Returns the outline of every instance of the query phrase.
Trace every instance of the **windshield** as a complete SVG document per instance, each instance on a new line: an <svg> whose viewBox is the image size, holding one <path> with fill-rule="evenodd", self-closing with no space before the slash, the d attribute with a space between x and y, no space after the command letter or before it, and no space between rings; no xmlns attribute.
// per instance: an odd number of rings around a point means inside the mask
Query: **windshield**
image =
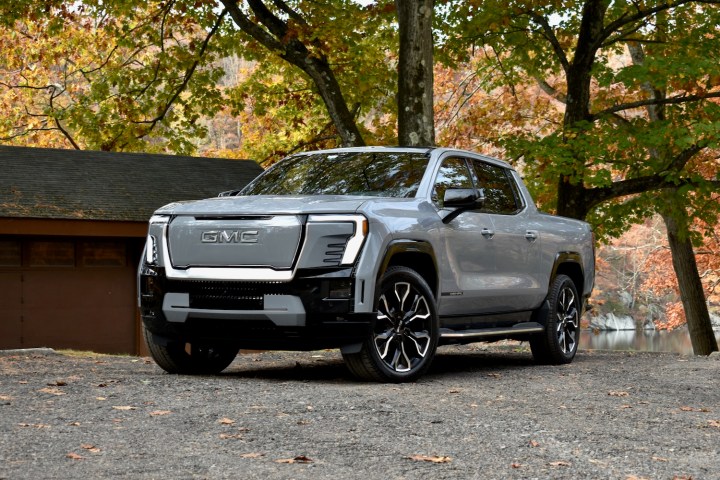
<svg viewBox="0 0 720 480"><path fill-rule="evenodd" d="M425 153L417 152L324 152L307 155L299 155L288 158L276 164L263 173L241 191L239 195L367 195L391 197L414 197L429 160Z"/></svg>

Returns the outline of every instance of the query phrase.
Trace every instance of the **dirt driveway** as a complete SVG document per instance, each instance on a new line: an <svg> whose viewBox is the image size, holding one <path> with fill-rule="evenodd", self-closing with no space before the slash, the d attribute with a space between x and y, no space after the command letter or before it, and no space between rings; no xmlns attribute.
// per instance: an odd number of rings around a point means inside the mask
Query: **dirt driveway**
<svg viewBox="0 0 720 480"><path fill-rule="evenodd" d="M194 478L421 479L507 478L720 479L720 356L701 358L662 354L580 352L572 365L558 367L534 366L529 353L521 348L478 345L441 348L430 373L416 383L399 385L360 383L350 378L337 351L301 353L264 353L240 355L222 376L210 377L184 377L165 374L148 359L117 356L78 356L49 352L0 352L0 479Z"/></svg>

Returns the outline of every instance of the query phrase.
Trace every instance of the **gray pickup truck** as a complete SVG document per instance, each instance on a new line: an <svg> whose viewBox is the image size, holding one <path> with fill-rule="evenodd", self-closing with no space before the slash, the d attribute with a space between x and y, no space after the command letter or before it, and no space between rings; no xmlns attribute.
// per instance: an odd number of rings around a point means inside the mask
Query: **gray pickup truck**
<svg viewBox="0 0 720 480"><path fill-rule="evenodd" d="M412 381L428 370L438 345L513 339L528 341L534 358L541 363L559 364L572 362L578 347L580 319L594 283L594 241L588 223L539 213L517 172L502 161L466 151L441 148L394 148L366 147L309 152L293 155L272 166L240 191L223 193L218 198L169 204L151 217L145 251L139 269L139 300L146 341L155 362L167 372L215 374L230 365L240 348L296 350L339 348L351 372L362 379L393 382Z"/></svg>

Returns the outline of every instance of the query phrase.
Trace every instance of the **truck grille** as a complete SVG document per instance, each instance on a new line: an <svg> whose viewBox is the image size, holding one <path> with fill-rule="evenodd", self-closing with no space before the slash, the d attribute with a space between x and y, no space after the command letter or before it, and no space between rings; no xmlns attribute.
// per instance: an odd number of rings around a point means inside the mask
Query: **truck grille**
<svg viewBox="0 0 720 480"><path fill-rule="evenodd" d="M221 310L264 310L264 295L281 294L288 294L288 287L286 283L272 282L229 282L207 281L169 281L167 291L179 293L189 293L190 308Z"/></svg>

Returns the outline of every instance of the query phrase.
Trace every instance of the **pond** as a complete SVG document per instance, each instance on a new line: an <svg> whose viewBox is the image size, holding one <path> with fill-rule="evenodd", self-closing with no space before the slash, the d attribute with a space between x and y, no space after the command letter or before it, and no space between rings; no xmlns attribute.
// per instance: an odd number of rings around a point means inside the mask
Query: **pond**
<svg viewBox="0 0 720 480"><path fill-rule="evenodd" d="M580 343L579 348L586 350L603 350L642 351L649 352L670 352L688 355L693 355L692 345L687 328L681 328L673 331L630 330L620 331L604 331L596 332L589 330L581 331ZM720 331L715 330L716 337L720 344Z"/></svg>

